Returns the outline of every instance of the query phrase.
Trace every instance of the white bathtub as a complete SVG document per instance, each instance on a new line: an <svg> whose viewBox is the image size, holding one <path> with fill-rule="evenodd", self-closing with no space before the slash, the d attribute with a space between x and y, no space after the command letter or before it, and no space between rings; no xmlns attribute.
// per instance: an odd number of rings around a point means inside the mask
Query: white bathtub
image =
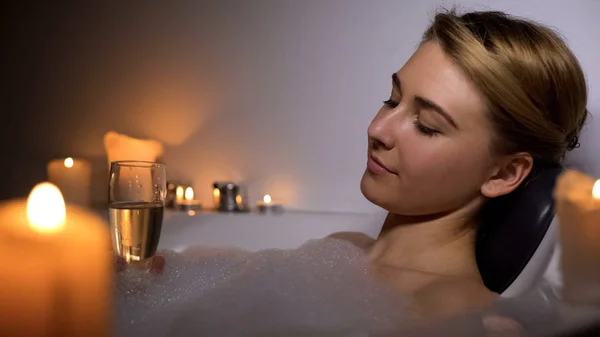
<svg viewBox="0 0 600 337"><path fill-rule="evenodd" d="M362 232L373 237L377 237L386 213L370 214L327 213L287 212L279 215L269 214L265 215L256 213L213 213L197 212L193 217L184 212L173 211L169 210L165 214L159 246L159 250L166 249L179 251L194 245L221 246L231 246L249 250L256 250L268 248L294 248L310 239L322 238L332 233L343 231L355 231Z"/></svg>
<svg viewBox="0 0 600 337"><path fill-rule="evenodd" d="M347 213L319 213L288 211L278 215L273 214L198 212L191 216L186 212L165 210L158 250L173 250L179 252L193 246L208 246L235 247L252 251L270 248L295 248L309 240L323 238L332 233L348 231L353 232L362 232L376 239L380 231L386 214L384 211L373 214ZM507 297L518 296L542 279L557 287L563 284L559 264L559 249L555 248L538 252L543 255L534 257L523 273L503 295ZM107 212L103 212L107 218Z"/></svg>
<svg viewBox="0 0 600 337"><path fill-rule="evenodd" d="M198 213L190 217L186 212L170 211L165 214L159 246L159 251L164 249L180 251L195 245L236 247L252 251L269 248L294 248L311 239L321 238L336 232L349 231L362 232L376 239L387 213L383 212L373 214L327 213L289 212L278 215L264 215L256 213ZM557 289L563 284L559 263L559 250L554 243L555 235L547 235L549 249L539 250L522 273L502 296L507 297L518 296L543 280Z"/></svg>

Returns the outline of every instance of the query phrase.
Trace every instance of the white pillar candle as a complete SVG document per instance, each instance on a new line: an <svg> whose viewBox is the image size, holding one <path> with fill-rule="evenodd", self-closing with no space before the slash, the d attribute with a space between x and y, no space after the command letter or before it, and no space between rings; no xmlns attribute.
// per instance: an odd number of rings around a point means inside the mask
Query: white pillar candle
<svg viewBox="0 0 600 337"><path fill-rule="evenodd" d="M71 203L86 207L90 205L90 201L91 179L92 175L91 164L87 161L80 159L74 159L70 158L53 160L47 165L48 180L60 189L64 198L67 203Z"/></svg>
<svg viewBox="0 0 600 337"><path fill-rule="evenodd" d="M154 140L146 140L134 138L129 136L112 131L108 131L104 136L104 145L107 156L109 170L112 161L121 161L125 160L132 161L145 161L154 162L163 154L163 144Z"/></svg>
<svg viewBox="0 0 600 337"><path fill-rule="evenodd" d="M82 336L107 337L111 334L110 316L111 302L112 254L107 223L97 215L76 206L65 205L59 190L52 184L44 183L36 186L27 200L12 200L0 204L0 318L0 330L3 336Z"/></svg>
<svg viewBox="0 0 600 337"><path fill-rule="evenodd" d="M600 184L597 180L582 173L572 170L568 170L559 177L554 192L557 213L560 223L559 229L562 252L561 262L563 274L563 297L567 302L582 304L600 304Z"/></svg>

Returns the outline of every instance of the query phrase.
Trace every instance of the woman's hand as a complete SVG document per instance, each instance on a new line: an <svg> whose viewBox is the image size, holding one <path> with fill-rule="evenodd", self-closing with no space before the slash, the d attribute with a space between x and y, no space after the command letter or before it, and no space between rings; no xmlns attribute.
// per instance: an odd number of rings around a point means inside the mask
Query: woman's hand
<svg viewBox="0 0 600 337"><path fill-rule="evenodd" d="M165 258L161 256L157 255L143 261L137 262L132 262L128 263L123 258L117 257L115 261L115 267L117 272L122 271L131 266L139 267L153 273L162 273L165 265Z"/></svg>

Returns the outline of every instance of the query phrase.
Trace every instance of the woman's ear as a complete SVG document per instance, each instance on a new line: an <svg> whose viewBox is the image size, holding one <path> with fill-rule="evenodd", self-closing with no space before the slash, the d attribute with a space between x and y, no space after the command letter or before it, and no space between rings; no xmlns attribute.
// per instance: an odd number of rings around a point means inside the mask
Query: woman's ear
<svg viewBox="0 0 600 337"><path fill-rule="evenodd" d="M496 168L495 173L481 186L481 192L485 197L492 198L508 194L515 190L525 179L531 171L533 166L533 159L531 155L527 153L519 153L508 158L504 161L502 165Z"/></svg>

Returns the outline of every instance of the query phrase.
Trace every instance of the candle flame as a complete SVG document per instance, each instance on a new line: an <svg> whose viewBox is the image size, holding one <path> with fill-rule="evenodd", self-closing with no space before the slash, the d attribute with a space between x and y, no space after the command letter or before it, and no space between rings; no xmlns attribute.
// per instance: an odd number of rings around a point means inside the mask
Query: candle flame
<svg viewBox="0 0 600 337"><path fill-rule="evenodd" d="M64 165L66 168L70 168L73 167L74 163L74 160L70 157L69 157L64 160Z"/></svg>
<svg viewBox="0 0 600 337"><path fill-rule="evenodd" d="M213 196L216 198L220 197L220 190L218 188L214 188L213 191Z"/></svg>
<svg viewBox="0 0 600 337"><path fill-rule="evenodd" d="M184 190L182 186L178 186L176 189L176 197L178 200L183 199L184 194Z"/></svg>
<svg viewBox="0 0 600 337"><path fill-rule="evenodd" d="M185 190L185 199L188 200L193 200L194 196L194 192L192 188L193 187L187 187Z"/></svg>
<svg viewBox="0 0 600 337"><path fill-rule="evenodd" d="M598 179L593 186L592 192L592 196L597 199L600 199L600 179Z"/></svg>
<svg viewBox="0 0 600 337"><path fill-rule="evenodd" d="M268 194L266 194L263 198L263 202L267 204L271 203L272 199L270 195Z"/></svg>
<svg viewBox="0 0 600 337"><path fill-rule="evenodd" d="M237 195L236 198L236 203L239 205L241 205L243 200L241 195Z"/></svg>
<svg viewBox="0 0 600 337"><path fill-rule="evenodd" d="M60 230L64 227L66 216L66 209L63 197L59 189L55 185L45 182L35 186L30 193L27 202L27 217L31 228L38 232L47 233L56 232Z"/></svg>

